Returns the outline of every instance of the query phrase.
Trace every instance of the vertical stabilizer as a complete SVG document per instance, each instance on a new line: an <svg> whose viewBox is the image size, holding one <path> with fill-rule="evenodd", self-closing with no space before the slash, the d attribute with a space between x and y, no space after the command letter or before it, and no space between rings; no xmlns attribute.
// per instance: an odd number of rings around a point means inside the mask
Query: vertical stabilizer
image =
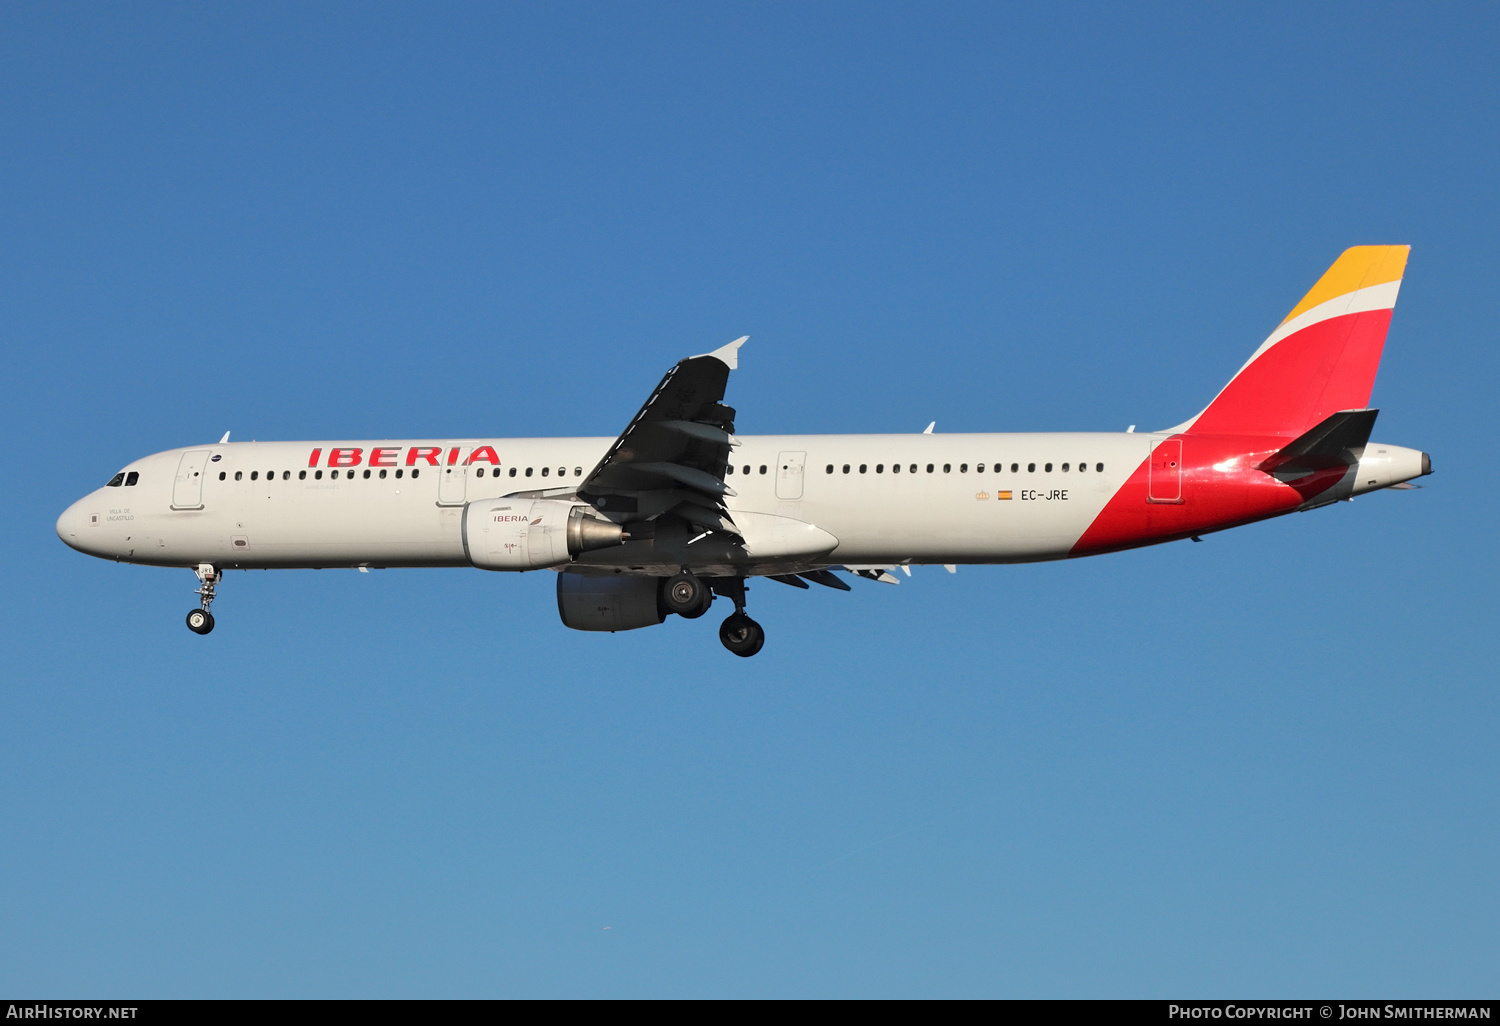
<svg viewBox="0 0 1500 1026"><path fill-rule="evenodd" d="M1199 434L1238 434L1299 436L1337 412L1367 408L1410 247L1406 246L1358 246L1345 251L1202 413L1172 431Z"/></svg>

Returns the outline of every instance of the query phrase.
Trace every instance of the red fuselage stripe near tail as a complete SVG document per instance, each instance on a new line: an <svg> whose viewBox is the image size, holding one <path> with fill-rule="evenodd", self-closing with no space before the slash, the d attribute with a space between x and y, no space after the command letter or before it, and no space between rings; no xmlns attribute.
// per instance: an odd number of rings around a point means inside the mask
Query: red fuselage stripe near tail
<svg viewBox="0 0 1500 1026"><path fill-rule="evenodd" d="M1336 412L1367 407L1391 317L1389 308L1343 315L1317 322L1275 343L1238 374L1186 432L1159 443L1102 510L1071 551L1077 556L1165 541L1224 528L1292 511L1338 483L1347 471L1345 467L1329 468L1286 485L1258 467L1292 440Z"/></svg>
<svg viewBox="0 0 1500 1026"><path fill-rule="evenodd" d="M1297 483L1299 487L1288 486L1257 467L1287 443L1285 438L1265 436L1199 435L1195 432L1179 435L1157 445L1157 452L1165 448L1180 461L1181 478L1177 501L1163 501L1159 467L1154 502L1152 495L1153 455L1142 462L1074 545L1070 555L1078 556L1129 548L1210 532L1288 512L1342 479L1345 467ZM1180 455L1172 443L1181 441Z"/></svg>

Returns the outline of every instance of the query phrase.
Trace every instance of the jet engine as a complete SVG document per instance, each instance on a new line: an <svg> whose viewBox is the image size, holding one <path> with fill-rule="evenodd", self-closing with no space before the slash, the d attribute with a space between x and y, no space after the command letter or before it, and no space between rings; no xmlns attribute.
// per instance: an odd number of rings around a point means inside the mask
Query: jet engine
<svg viewBox="0 0 1500 1026"><path fill-rule="evenodd" d="M464 509L461 528L465 554L473 565L482 569L520 571L556 566L568 562L581 553L622 544L625 539L624 529L620 525L593 515L590 507L568 500L513 498L500 498L471 502Z"/></svg>
<svg viewBox="0 0 1500 1026"><path fill-rule="evenodd" d="M661 579L653 576L613 575L589 575L566 571L558 574L557 595L559 612L564 625L575 630L616 632L655 625L663 623L665 612L660 601Z"/></svg>

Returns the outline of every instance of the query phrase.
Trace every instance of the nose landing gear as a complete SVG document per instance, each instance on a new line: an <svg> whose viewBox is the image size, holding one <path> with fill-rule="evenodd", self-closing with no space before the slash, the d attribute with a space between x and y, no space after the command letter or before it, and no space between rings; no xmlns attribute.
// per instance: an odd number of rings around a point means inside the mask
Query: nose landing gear
<svg viewBox="0 0 1500 1026"><path fill-rule="evenodd" d="M210 611L210 607L215 597L215 591L222 578L222 572L215 569L212 564L202 563L194 569L201 586L194 592L201 597L200 609L193 610L186 616L186 622L189 629L198 634L205 635L212 631L214 626L214 619Z"/></svg>

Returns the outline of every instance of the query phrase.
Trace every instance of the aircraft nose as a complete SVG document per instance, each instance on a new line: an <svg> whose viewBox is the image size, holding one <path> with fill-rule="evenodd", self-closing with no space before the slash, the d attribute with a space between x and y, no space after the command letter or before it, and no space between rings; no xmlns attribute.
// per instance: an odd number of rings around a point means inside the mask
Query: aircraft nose
<svg viewBox="0 0 1500 1026"><path fill-rule="evenodd" d="M58 519L56 529L58 536L64 543L77 550L88 553L92 551L89 546L88 527L97 525L91 524L91 514L85 507L88 500L84 499L74 503L65 510Z"/></svg>

